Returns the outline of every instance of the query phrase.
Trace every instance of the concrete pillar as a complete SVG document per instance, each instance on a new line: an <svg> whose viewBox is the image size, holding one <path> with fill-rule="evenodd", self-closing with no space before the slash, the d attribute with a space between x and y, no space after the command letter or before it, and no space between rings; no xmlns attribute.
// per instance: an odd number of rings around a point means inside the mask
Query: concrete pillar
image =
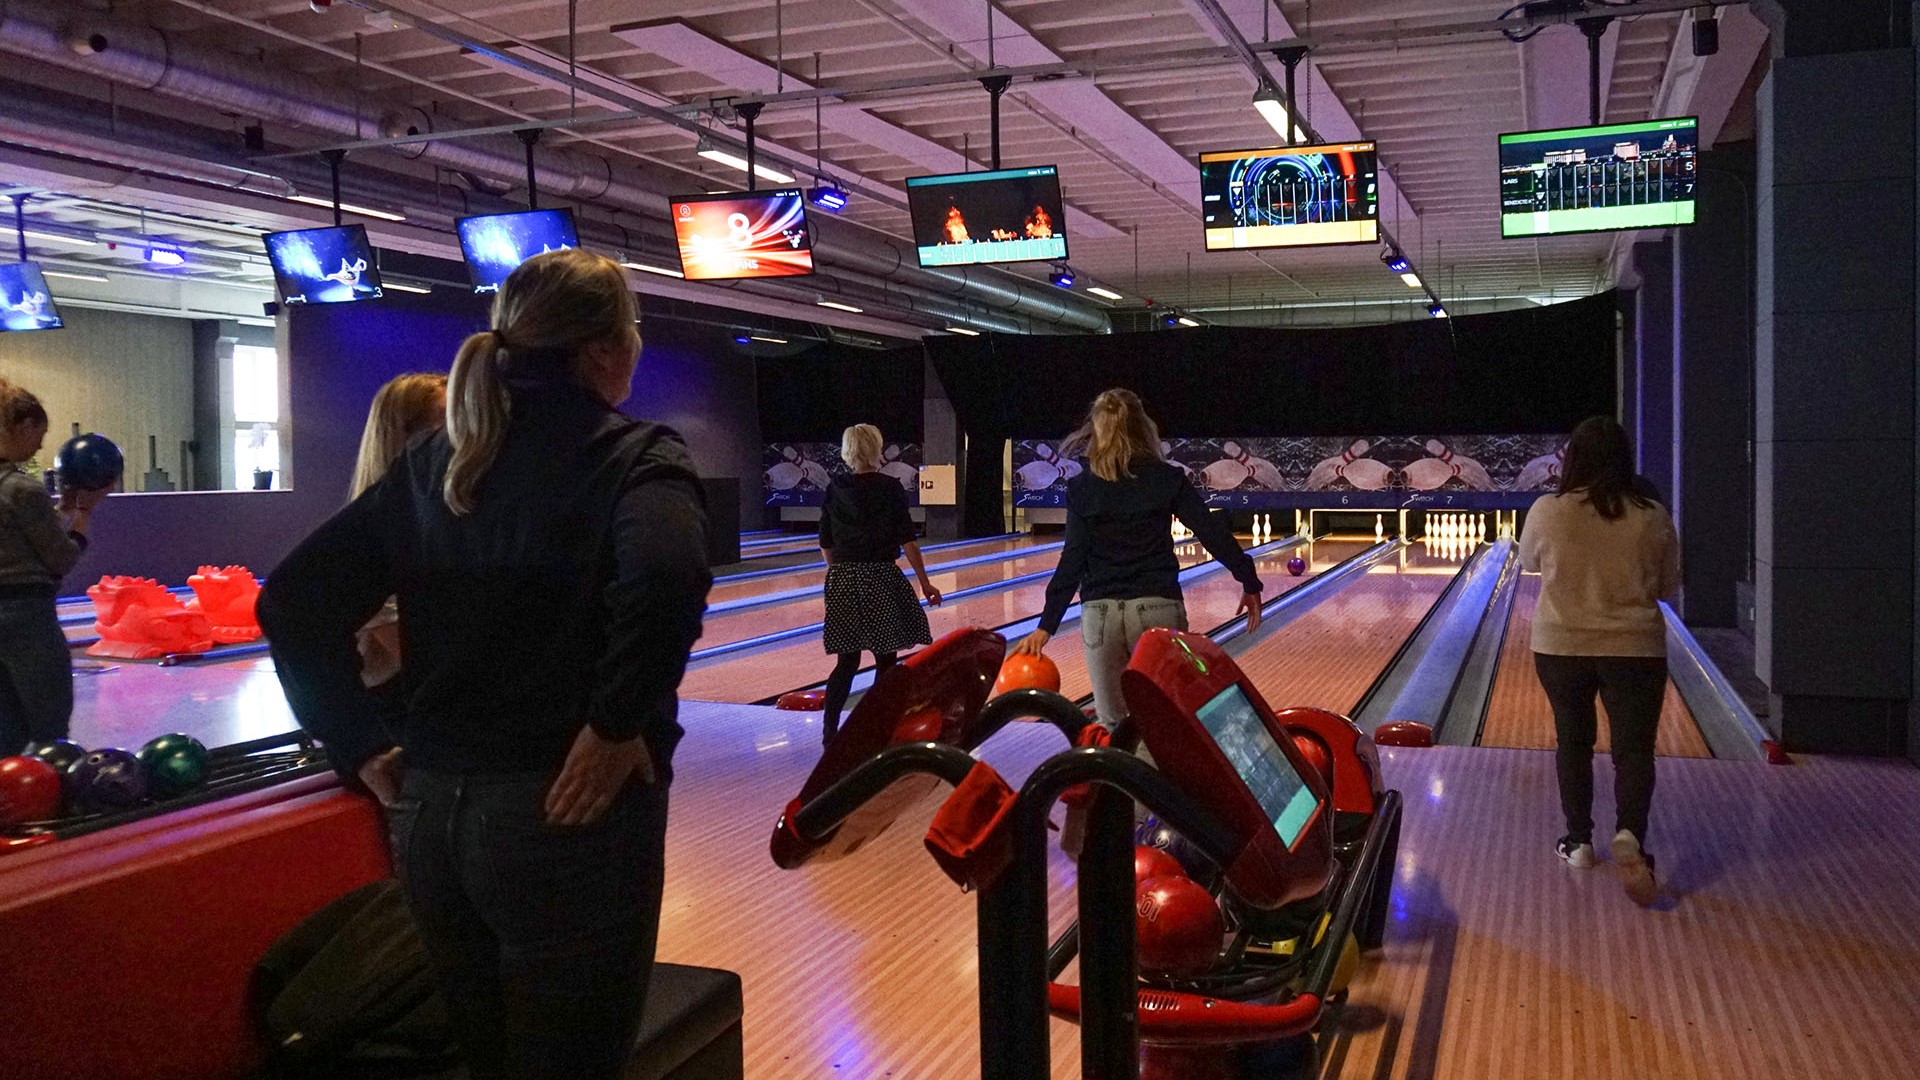
<svg viewBox="0 0 1920 1080"><path fill-rule="evenodd" d="M1682 541L1684 576L1682 615L1689 624L1730 628L1737 623L1736 585L1749 579L1752 552L1751 529L1753 472L1751 451L1753 334L1752 281L1753 146L1749 143L1705 153L1698 186L1699 208L1695 225L1674 231L1674 354L1671 390L1674 441L1672 483L1668 493Z"/></svg>
<svg viewBox="0 0 1920 1080"><path fill-rule="evenodd" d="M1843 11L1807 0L1770 0L1757 8L1775 30L1773 65L1757 96L1760 154L1756 190L1755 669L1775 695L1770 723L1791 749L1879 754L1905 751L1916 662L1915 476L1916 196L1915 55L1908 38L1892 39L1886 0L1868 0Z"/></svg>

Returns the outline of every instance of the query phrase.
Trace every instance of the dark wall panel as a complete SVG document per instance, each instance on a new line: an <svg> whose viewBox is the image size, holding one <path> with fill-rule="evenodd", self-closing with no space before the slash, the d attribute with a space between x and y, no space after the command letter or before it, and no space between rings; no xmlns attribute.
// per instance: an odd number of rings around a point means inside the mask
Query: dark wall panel
<svg viewBox="0 0 1920 1080"><path fill-rule="evenodd" d="M632 396L622 409L630 415L669 425L686 440L701 476L739 480L738 520L757 523L762 515L762 471L755 361L734 347L730 332L675 321L643 319L644 346Z"/></svg>
<svg viewBox="0 0 1920 1080"><path fill-rule="evenodd" d="M921 346L879 352L826 343L791 357L761 359L758 364L761 434L764 442L837 441L846 426L869 422L879 427L888 441L920 443L924 435L925 361Z"/></svg>

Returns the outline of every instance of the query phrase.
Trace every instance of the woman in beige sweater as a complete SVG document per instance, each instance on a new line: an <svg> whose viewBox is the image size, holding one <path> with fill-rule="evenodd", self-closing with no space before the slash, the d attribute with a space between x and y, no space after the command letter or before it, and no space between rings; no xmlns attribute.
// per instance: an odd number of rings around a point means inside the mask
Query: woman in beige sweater
<svg viewBox="0 0 1920 1080"><path fill-rule="evenodd" d="M1537 672L1551 704L1556 725L1558 780L1567 833L1558 843L1558 854L1575 868L1593 865L1592 759L1597 733L1596 694L1608 711L1615 771L1617 830L1610 847L1629 895L1638 903L1649 904L1658 896L1652 858L1644 849L1655 777L1654 744L1667 681L1665 624L1657 602L1675 595L1680 581L1678 543L1670 514L1633 474L1631 446L1621 425L1610 417L1594 417L1577 426L1568 442L1559 493L1539 499L1530 511L1520 545L1522 567L1542 574L1542 587L1531 634Z"/></svg>

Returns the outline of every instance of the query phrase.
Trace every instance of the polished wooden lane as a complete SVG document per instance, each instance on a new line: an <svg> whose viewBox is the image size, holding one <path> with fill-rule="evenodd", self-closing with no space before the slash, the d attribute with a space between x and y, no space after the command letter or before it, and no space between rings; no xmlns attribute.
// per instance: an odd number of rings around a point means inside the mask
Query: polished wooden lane
<svg viewBox="0 0 1920 1080"><path fill-rule="evenodd" d="M1268 600L1302 584L1368 545L1362 543L1321 541L1309 547L1293 546L1256 559L1256 568L1265 588L1264 595ZM1187 585L1183 590L1190 628L1198 632L1206 632L1234 617L1242 595L1242 586L1224 570ZM1087 672L1080 623L1066 624L1048 646L1047 653L1061 671L1063 694L1073 700L1093 692ZM1286 563L1296 556L1309 559L1309 574L1296 578L1286 573Z"/></svg>
<svg viewBox="0 0 1920 1080"><path fill-rule="evenodd" d="M745 994L746 1076L754 1080L825 1077L972 1080L979 1078L975 900L938 872L921 839L945 788L905 814L894 827L845 860L787 873L774 867L766 850L773 823L818 758L817 729L805 715L764 708L687 702L681 718L689 733L677 755L668 843L668 871L659 949L660 960L722 967L742 974ZM1052 727L1019 723L988 741L979 752L1017 786L1035 764L1066 746ZM1072 921L1071 866L1054 852L1050 919L1057 929ZM1077 1029L1054 1023L1055 1078L1077 1077Z"/></svg>
<svg viewBox="0 0 1920 1080"><path fill-rule="evenodd" d="M1463 560L1430 552L1415 544L1383 558L1298 619L1252 645L1236 661L1273 707L1311 706L1348 714L1444 591Z"/></svg>
<svg viewBox="0 0 1920 1080"><path fill-rule="evenodd" d="M1482 745L1515 748L1550 749L1557 745L1551 709L1535 671L1529 636L1542 582L1539 574L1525 573L1518 582L1480 740ZM1674 685L1669 680L1656 739L1656 754L1671 756L1711 757L1704 739ZM1604 754L1610 747L1610 729L1603 704L1597 749Z"/></svg>
<svg viewBox="0 0 1920 1080"><path fill-rule="evenodd" d="M1802 757L1791 767L1692 759L1664 762L1650 832L1670 894L1651 911L1628 902L1607 863L1588 871L1569 870L1550 851L1559 826L1552 756L1525 751L1443 747L1385 752L1387 779L1409 797L1388 947L1363 962L1323 1074L1329 1077L1476 1080L1487 1077L1670 1078L1701 1080L1770 1077L1894 1080L1910 1076L1920 1055L1920 924L1910 913L1920 878L1920 774L1905 763ZM1610 764L1603 757L1596 790L1608 801Z"/></svg>
<svg viewBox="0 0 1920 1080"><path fill-rule="evenodd" d="M786 642L714 658L691 667L681 685L681 696L693 700L748 703L824 680L832 665L818 635L809 635ZM1043 607L1047 578L1026 584L967 598L927 610L930 627L935 639L953 630L973 626L992 628L1038 615ZM1180 561L1183 568L1208 559L1198 544L1184 546Z"/></svg>
<svg viewBox="0 0 1920 1080"><path fill-rule="evenodd" d="M819 586L824 580L824 568L809 565L795 568L789 572L736 580L719 579L709 592L708 603L716 603L769 594L808 585ZM928 560L934 564L974 556L1010 552L1039 543L1051 542L1046 538L1037 538L1024 534L987 538L929 553Z"/></svg>
<svg viewBox="0 0 1920 1080"><path fill-rule="evenodd" d="M695 650L738 641L820 622L824 617L824 590L816 589L803 596L729 612L709 613L703 623L703 632ZM944 594L990 585L1020 576L1050 572L1058 563L1058 548L1020 555L1018 548L1003 558L930 574L934 587ZM825 571L815 571L823 578Z"/></svg>

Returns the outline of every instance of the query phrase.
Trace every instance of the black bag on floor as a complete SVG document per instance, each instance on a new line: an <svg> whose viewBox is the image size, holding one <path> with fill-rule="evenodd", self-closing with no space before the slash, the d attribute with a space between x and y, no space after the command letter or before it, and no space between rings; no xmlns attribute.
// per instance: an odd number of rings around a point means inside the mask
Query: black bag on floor
<svg viewBox="0 0 1920 1080"><path fill-rule="evenodd" d="M273 945L255 966L253 999L257 1026L270 1051L264 1077L289 1080L312 1077L394 1080L444 1075L458 1066L459 1056L444 1007L399 882L389 879L358 888L308 918Z"/></svg>

